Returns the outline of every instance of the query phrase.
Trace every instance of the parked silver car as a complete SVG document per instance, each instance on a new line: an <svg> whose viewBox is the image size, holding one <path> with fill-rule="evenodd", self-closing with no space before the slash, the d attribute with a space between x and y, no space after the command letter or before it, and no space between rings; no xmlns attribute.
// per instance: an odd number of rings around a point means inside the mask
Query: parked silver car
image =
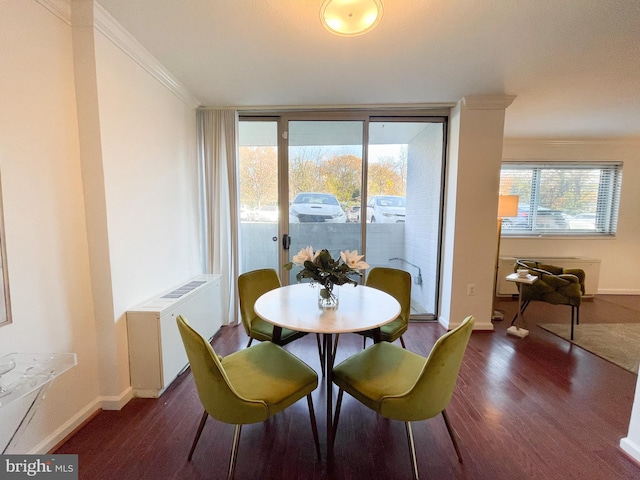
<svg viewBox="0 0 640 480"><path fill-rule="evenodd" d="M366 221L369 223L400 223L405 222L406 210L406 204L405 197L401 196L383 195L370 197L367 203Z"/></svg>
<svg viewBox="0 0 640 480"><path fill-rule="evenodd" d="M334 194L311 192L302 192L297 195L290 206L289 215L289 223L346 223L346 214Z"/></svg>
<svg viewBox="0 0 640 480"><path fill-rule="evenodd" d="M518 207L518 217L503 217L502 229L523 229L546 230L561 230L569 228L569 221L564 211L551 209L544 207L538 207L535 218L529 218L531 214L530 205L523 204Z"/></svg>

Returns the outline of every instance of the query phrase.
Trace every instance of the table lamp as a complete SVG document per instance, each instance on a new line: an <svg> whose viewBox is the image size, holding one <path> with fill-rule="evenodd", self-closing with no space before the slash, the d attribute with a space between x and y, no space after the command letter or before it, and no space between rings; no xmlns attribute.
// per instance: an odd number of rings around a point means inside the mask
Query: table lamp
<svg viewBox="0 0 640 480"><path fill-rule="evenodd" d="M518 206L519 196L515 195L499 195L497 219L497 248L494 279L493 296L493 309L492 320L503 320L505 312L495 309L498 276L500 247L502 223L504 217L514 217L518 215Z"/></svg>

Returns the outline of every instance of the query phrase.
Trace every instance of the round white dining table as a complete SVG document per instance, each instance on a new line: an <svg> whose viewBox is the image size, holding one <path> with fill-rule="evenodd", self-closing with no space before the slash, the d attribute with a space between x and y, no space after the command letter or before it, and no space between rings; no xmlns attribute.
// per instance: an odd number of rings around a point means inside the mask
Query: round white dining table
<svg viewBox="0 0 640 480"><path fill-rule="evenodd" d="M343 285L334 287L339 293L339 303L337 308L332 310L321 310L317 304L319 286L306 283L291 285L272 290L259 297L254 306L255 313L264 320L277 326L303 332L330 334L356 332L374 329L394 320L400 313L400 303L392 296L380 290L364 286Z"/></svg>
<svg viewBox="0 0 640 480"><path fill-rule="evenodd" d="M333 334L358 332L374 330L374 342L379 339L379 327L396 319L400 313L400 304L395 298L383 291L361 285L355 286L347 284L333 287L339 291L338 307L334 309L320 309L317 302L319 285L305 283L285 286L270 291L259 297L253 308L259 317L274 325L273 342L279 343L282 328L305 332L322 334L323 338L322 358L326 384L327 406L327 462L331 461L333 456L332 399L332 369L334 360L333 343Z"/></svg>

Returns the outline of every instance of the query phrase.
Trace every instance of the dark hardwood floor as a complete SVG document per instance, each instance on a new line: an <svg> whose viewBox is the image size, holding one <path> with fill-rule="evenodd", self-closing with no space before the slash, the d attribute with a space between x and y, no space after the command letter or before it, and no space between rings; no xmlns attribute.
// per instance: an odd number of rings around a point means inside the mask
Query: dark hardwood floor
<svg viewBox="0 0 640 480"><path fill-rule="evenodd" d="M471 337L452 402L447 410L454 430L458 433L464 464L459 464L441 417L413 424L421 479L547 479L608 479L640 479L640 465L620 451L619 440L627 435L637 376L536 327L537 323L570 321L570 308L533 302L524 316L531 334L524 340L505 335L518 303L507 298L497 305L506 311L505 321L495 322L495 332L476 332ZM186 372L158 399L134 399L120 411L101 412L58 449L57 453L79 453L79 479L225 479L234 427L209 419L191 463L186 458L202 412L190 372ZM327 466L315 458L306 402L302 401L264 423L243 427L236 472L237 479L411 479L410 463L403 423L383 419L345 394L333 465ZM581 322L640 322L640 297L600 296L583 304ZM405 337L408 349L426 355L444 329L435 323L412 323ZM224 355L245 347L246 337L241 327L224 327L212 342L217 352ZM286 347L319 371L315 337L310 335ZM313 394L324 456L325 391L323 382ZM342 335L337 362L360 350L362 340L358 335Z"/></svg>

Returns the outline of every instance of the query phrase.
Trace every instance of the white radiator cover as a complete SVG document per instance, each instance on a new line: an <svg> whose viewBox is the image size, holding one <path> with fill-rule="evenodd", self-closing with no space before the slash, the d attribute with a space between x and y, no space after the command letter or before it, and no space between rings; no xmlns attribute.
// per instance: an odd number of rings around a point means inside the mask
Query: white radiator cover
<svg viewBox="0 0 640 480"><path fill-rule="evenodd" d="M597 294L600 268L600 260L586 257L546 257L526 256L514 257L500 256L498 266L498 275L496 289L497 296L508 296L517 295L517 288L515 283L506 281L505 277L514 271L514 265L517 259L523 259L532 260L564 268L577 268L585 270L585 297L591 297Z"/></svg>
<svg viewBox="0 0 640 480"><path fill-rule="evenodd" d="M183 315L196 330L209 340L223 325L221 289L222 275L200 275L127 311L127 325L131 384L135 397L158 398L175 379L188 366L188 359L177 326L176 319L177 315Z"/></svg>

